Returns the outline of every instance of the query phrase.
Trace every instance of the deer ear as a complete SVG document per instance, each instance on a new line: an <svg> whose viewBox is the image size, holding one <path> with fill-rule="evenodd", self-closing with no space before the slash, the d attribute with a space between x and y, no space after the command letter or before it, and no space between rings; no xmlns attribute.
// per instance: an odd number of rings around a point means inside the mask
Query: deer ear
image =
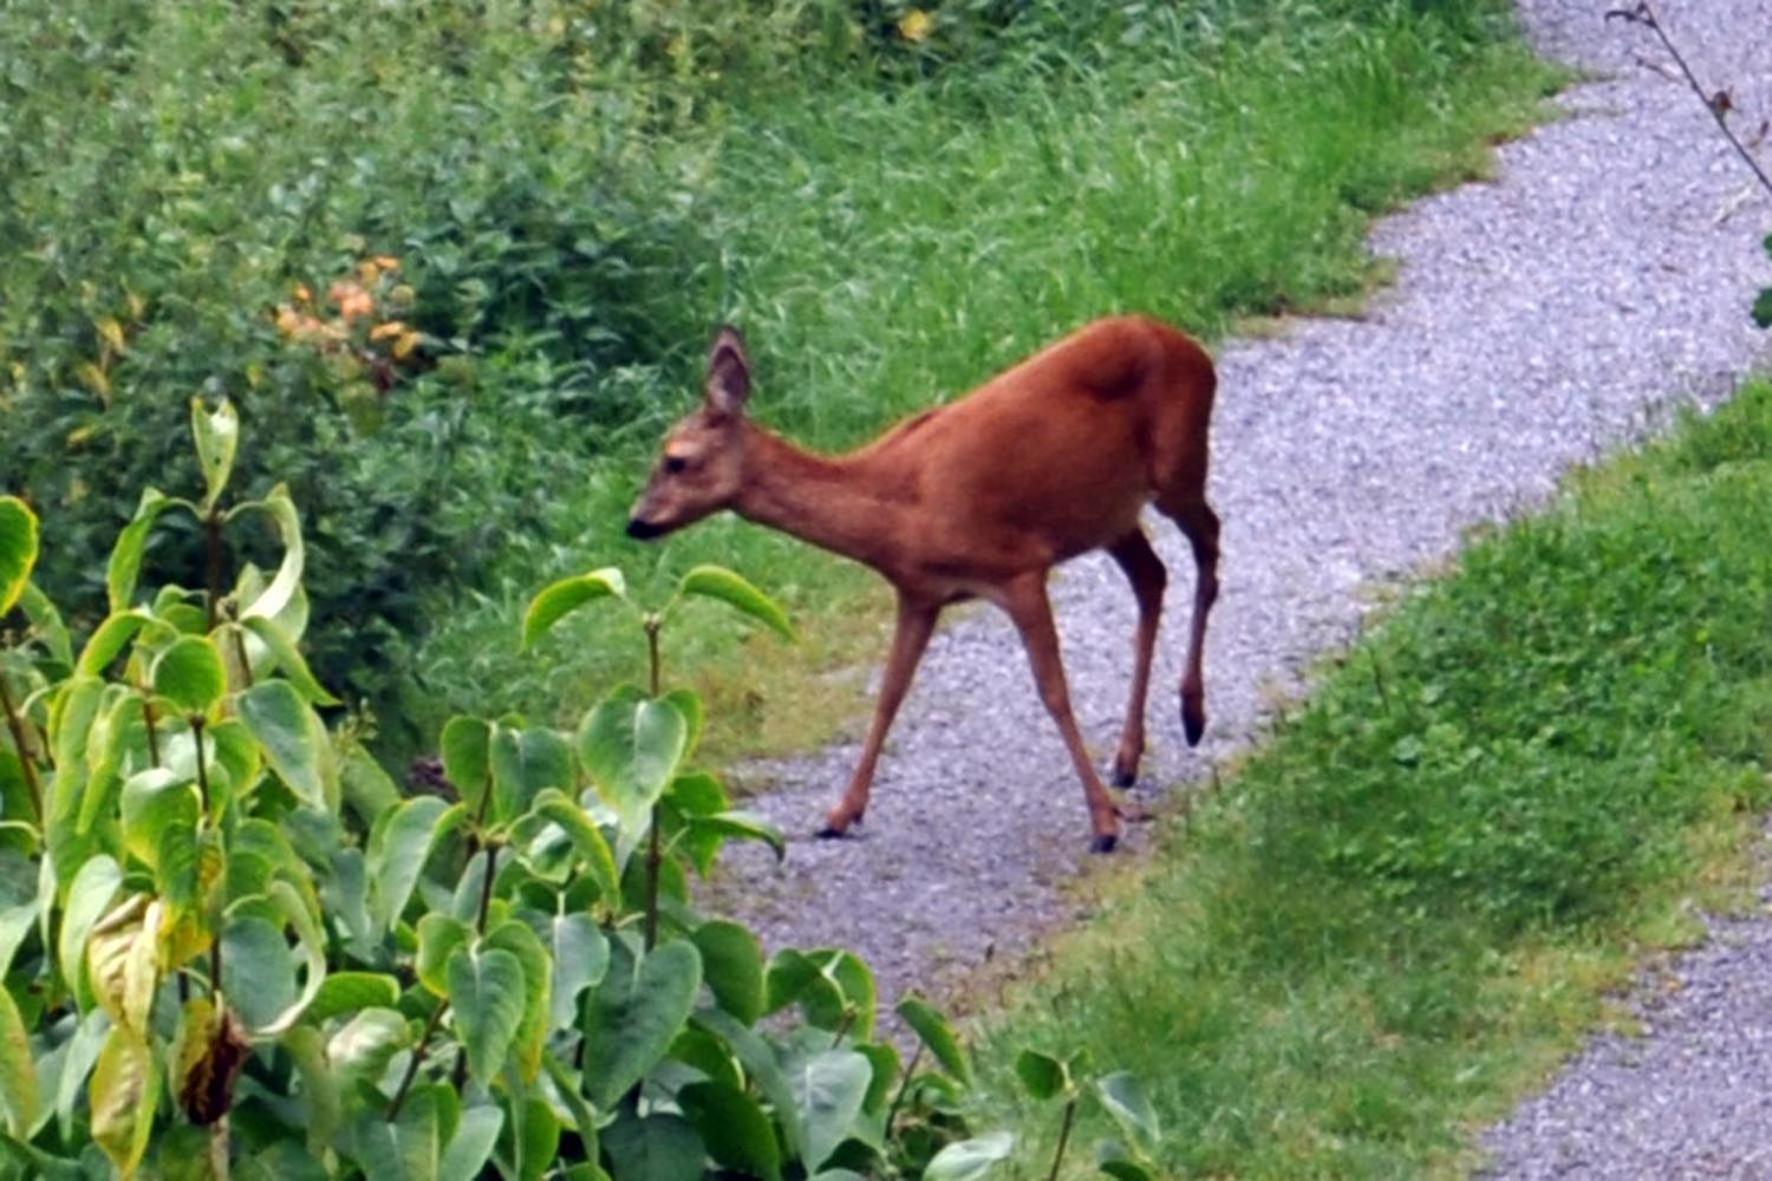
<svg viewBox="0 0 1772 1181"><path fill-rule="evenodd" d="M724 414L736 416L742 413L750 391L750 368L741 334L732 326L723 326L719 331L710 351L706 384L706 398L710 407Z"/></svg>

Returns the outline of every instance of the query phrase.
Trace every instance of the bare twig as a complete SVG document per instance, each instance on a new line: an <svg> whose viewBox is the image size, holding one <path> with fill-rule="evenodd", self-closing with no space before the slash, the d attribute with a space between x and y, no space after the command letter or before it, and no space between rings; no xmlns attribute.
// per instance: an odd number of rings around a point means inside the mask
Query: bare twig
<svg viewBox="0 0 1772 1181"><path fill-rule="evenodd" d="M1648 0L1640 0L1634 8L1610 10L1605 15L1606 20L1620 19L1628 23L1643 25L1653 31L1671 56L1693 92L1711 115L1722 133L1747 165L1768 194L1772 194L1772 179L1728 124L1727 116L1734 106L1728 90L1720 90L1708 95L1664 27Z"/></svg>

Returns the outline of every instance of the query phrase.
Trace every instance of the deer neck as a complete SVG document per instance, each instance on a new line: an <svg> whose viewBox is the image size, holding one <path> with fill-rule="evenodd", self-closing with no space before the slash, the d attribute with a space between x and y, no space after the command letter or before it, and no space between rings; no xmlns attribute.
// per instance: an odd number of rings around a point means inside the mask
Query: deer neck
<svg viewBox="0 0 1772 1181"><path fill-rule="evenodd" d="M903 509L883 488L878 475L861 456L827 456L810 453L758 427L746 425L745 470L742 489L732 508L742 517L786 533L808 543L879 569L888 564L892 523Z"/></svg>

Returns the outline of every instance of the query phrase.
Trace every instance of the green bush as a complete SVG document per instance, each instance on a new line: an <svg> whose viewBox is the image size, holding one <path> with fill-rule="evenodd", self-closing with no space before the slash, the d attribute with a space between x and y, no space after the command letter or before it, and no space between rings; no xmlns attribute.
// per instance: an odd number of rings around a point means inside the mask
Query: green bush
<svg viewBox="0 0 1772 1181"><path fill-rule="evenodd" d="M307 551L298 511L281 485L262 500L228 501L241 424L227 403L192 409L202 499L146 494L104 571L112 611L80 647L32 576L42 545L36 517L19 499L0 496L0 1179L354 1179L381 1181L645 1181L660 1178L982 1178L1012 1153L1013 1135L969 1136L970 1060L946 1020L916 997L896 1009L921 1048L909 1065L877 1031L877 989L867 965L842 948L765 951L746 927L698 914L688 892L729 840L764 841L783 855L781 835L730 805L719 778L690 764L707 718L694 693L664 690L657 637L688 599L716 600L786 634L786 616L750 584L717 566L693 569L659 611L639 610L614 569L566 578L535 597L523 624L530 645L573 610L627 608L650 653L649 686L613 689L568 734L515 716L452 718L427 792L404 797L364 748L356 719L329 728L320 714L337 706L302 657ZM141 554L156 525L179 515L195 520L208 548L245 519L268 519L282 543L273 574L248 567L226 588L139 590ZM1098 1101L1136 1143L1109 1155L1119 1177L1144 1178L1154 1123L1137 1084L1122 1073L1098 1080ZM1054 1061L1064 1091L1073 1110L1081 1083Z"/></svg>

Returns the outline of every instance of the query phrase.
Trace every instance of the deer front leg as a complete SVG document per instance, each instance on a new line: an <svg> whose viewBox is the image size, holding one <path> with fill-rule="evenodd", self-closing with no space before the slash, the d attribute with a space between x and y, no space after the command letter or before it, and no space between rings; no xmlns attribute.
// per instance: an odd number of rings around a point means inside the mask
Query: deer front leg
<svg viewBox="0 0 1772 1181"><path fill-rule="evenodd" d="M997 599L1020 631L1042 700L1058 727L1083 786L1094 835L1091 850L1101 853L1112 852L1120 836L1118 811L1092 764L1071 710L1058 641L1045 586L1045 571L1008 583Z"/></svg>
<svg viewBox="0 0 1772 1181"><path fill-rule="evenodd" d="M895 633L873 719L860 759L849 784L840 801L828 814L818 836L829 838L842 837L851 825L861 820L865 812L880 750L908 689L940 613L940 606L913 601L900 593Z"/></svg>

